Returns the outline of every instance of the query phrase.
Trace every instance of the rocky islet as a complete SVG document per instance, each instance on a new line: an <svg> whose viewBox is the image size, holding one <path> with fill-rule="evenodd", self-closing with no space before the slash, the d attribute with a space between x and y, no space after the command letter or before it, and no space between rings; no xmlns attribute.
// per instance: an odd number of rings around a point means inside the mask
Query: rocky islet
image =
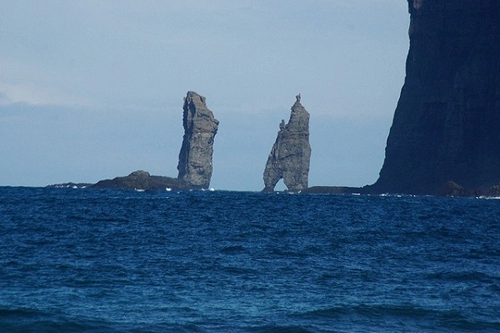
<svg viewBox="0 0 500 333"><path fill-rule="evenodd" d="M296 96L296 101L291 109L291 115L287 124L283 119L281 122L279 131L275 142L273 145L267 161L263 175L264 184L265 184L264 192L273 192L277 183L282 179L290 192L300 192L308 187L308 176L310 163L311 149L309 141L309 120L310 116L308 112L301 103L301 97L300 94Z"/></svg>
<svg viewBox="0 0 500 333"><path fill-rule="evenodd" d="M212 162L214 139L217 133L219 122L208 108L206 104L206 98L190 90L184 99L183 112L183 121L184 133L183 140L179 156L179 160L177 168L179 172L177 178L186 188L195 189L205 189L209 188L213 170L213 164Z"/></svg>
<svg viewBox="0 0 500 333"><path fill-rule="evenodd" d="M184 134L181 149L179 154L178 171L178 178L150 175L148 171L138 170L125 176L102 180L94 184L82 183L69 183L49 185L49 187L60 188L79 188L122 189L151 190L198 190L209 189L213 168L212 160L214 139L218 129L219 122L206 105L206 98L190 90L184 99L183 110L183 120Z"/></svg>

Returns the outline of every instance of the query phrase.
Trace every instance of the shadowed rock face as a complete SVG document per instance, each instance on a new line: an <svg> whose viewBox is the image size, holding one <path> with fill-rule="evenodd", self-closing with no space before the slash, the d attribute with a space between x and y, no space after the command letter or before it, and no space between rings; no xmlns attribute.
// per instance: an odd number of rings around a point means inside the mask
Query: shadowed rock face
<svg viewBox="0 0 500 333"><path fill-rule="evenodd" d="M186 189L183 184L180 183L177 178L151 175L147 172L142 170L137 170L126 176L102 180L94 184L90 183L68 183L48 185L49 188L86 188L109 189L125 189L148 190L182 190Z"/></svg>
<svg viewBox="0 0 500 333"><path fill-rule="evenodd" d="M264 192L272 192L280 179L283 179L289 191L296 192L301 191L308 187L308 175L310 162L311 148L309 142L309 119L310 115L300 102L300 95L298 95L297 100L291 109L291 116L287 125L282 119L277 138L268 157L263 177L265 185Z"/></svg>
<svg viewBox="0 0 500 333"><path fill-rule="evenodd" d="M127 176L121 177L116 177L113 179L102 180L95 184L89 186L87 187L100 188L131 189L152 190L161 190L170 189L179 190L184 189L183 185L179 183L177 179L163 176L152 176L146 171L139 170L133 172Z"/></svg>
<svg viewBox="0 0 500 333"><path fill-rule="evenodd" d="M179 155L178 172L179 170L178 179L187 187L193 189L205 189L209 187L213 169L212 165L212 161L214 138L217 132L219 121L215 119L213 113L207 108L205 97L201 96L194 92L190 91L184 99L183 114L183 121L184 133L182 145Z"/></svg>
<svg viewBox="0 0 500 333"><path fill-rule="evenodd" d="M435 194L445 184L451 181L469 191L482 190L499 183L500 177L500 0L408 0L411 19L409 30L410 44L406 67L406 78L396 110L387 143L385 160L378 181L371 187L371 191L419 194Z"/></svg>

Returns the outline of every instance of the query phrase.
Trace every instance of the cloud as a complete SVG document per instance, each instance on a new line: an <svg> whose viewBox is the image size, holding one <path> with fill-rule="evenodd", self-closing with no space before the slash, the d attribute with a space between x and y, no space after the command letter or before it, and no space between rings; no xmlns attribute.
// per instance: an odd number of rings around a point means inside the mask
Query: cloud
<svg viewBox="0 0 500 333"><path fill-rule="evenodd" d="M5 92L1 90L1 87L0 90L0 106L3 105L11 103L11 101L10 99Z"/></svg>
<svg viewBox="0 0 500 333"><path fill-rule="evenodd" d="M56 88L46 87L39 85L26 83L18 84L6 84L0 83L0 103L4 104L19 103L34 105L54 105L65 106L74 105L76 106L89 105L88 101L78 96L71 96L60 91Z"/></svg>

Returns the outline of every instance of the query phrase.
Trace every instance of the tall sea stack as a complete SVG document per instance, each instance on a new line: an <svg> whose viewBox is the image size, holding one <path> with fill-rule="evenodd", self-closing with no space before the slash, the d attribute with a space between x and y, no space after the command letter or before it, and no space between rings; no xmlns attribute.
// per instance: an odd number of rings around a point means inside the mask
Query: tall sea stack
<svg viewBox="0 0 500 333"><path fill-rule="evenodd" d="M300 102L300 93L296 101L292 107L289 121L287 125L282 119L277 138L269 155L264 172L263 177L265 185L264 192L272 192L280 179L282 179L290 192L299 192L308 187L308 177L310 161L311 149L309 142L309 119L310 115Z"/></svg>
<svg viewBox="0 0 500 333"><path fill-rule="evenodd" d="M378 181L371 187L370 191L417 194L436 194L444 184L458 184L470 193L480 192L500 182L500 0L408 0L411 20L409 30L410 45L406 66L406 78L396 110L387 143L385 160Z"/></svg>
<svg viewBox="0 0 500 333"><path fill-rule="evenodd" d="M196 189L205 189L209 188L213 169L212 161L214 138L217 132L219 121L215 119L213 113L207 108L205 97L201 96L194 92L189 91L184 99L183 112L183 121L184 133L182 145L179 155L178 172L179 170L178 178L187 188Z"/></svg>

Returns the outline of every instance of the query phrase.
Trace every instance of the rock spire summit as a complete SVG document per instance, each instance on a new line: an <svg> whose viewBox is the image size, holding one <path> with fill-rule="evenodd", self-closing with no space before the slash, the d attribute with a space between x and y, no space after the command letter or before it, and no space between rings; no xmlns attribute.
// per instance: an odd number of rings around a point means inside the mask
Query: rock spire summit
<svg viewBox="0 0 500 333"><path fill-rule="evenodd" d="M184 99L183 112L183 120L184 134L181 149L179 155L178 172L178 179L189 188L196 189L205 189L209 188L210 183L213 170L212 161L214 138L217 132L219 121L215 119L213 114L206 105L206 98L190 90Z"/></svg>
<svg viewBox="0 0 500 333"><path fill-rule="evenodd" d="M311 148L309 142L309 120L310 116L306 109L301 105L301 94L296 95L296 101L292 107L289 121L286 125L284 120L281 121L279 131L275 142L268 157L263 176L265 187L263 191L268 192L272 192L280 179L282 179L290 192L299 192L308 187L308 177L311 152Z"/></svg>

